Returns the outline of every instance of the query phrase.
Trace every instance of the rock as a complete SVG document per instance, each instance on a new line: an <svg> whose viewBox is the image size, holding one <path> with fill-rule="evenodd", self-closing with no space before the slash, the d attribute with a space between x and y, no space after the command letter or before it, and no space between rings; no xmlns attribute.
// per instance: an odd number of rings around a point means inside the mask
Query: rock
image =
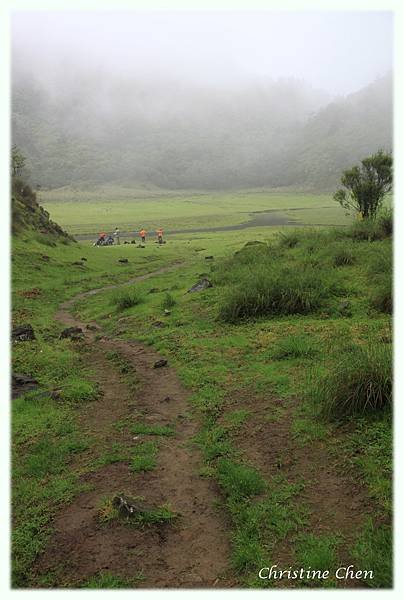
<svg viewBox="0 0 404 600"><path fill-rule="evenodd" d="M127 258L121 258L117 260L119 261L117 262L125 264L129 262Z"/></svg>
<svg viewBox="0 0 404 600"><path fill-rule="evenodd" d="M14 327L12 331L12 341L31 341L36 339L34 331L31 324L27 324Z"/></svg>
<svg viewBox="0 0 404 600"><path fill-rule="evenodd" d="M207 256L205 256L205 259L208 260L212 260L214 257L211 255Z"/></svg>
<svg viewBox="0 0 404 600"><path fill-rule="evenodd" d="M166 366L168 363L169 362L165 359L159 359L154 363L153 368L160 368Z"/></svg>
<svg viewBox="0 0 404 600"><path fill-rule="evenodd" d="M167 309L164 309L164 314L167 316L171 314L171 311Z"/></svg>
<svg viewBox="0 0 404 600"><path fill-rule="evenodd" d="M14 399L25 393L29 391L33 391L39 387L39 383L36 379L29 375L22 374L16 373L12 373L12 399Z"/></svg>
<svg viewBox="0 0 404 600"><path fill-rule="evenodd" d="M159 328L166 327L166 324L164 322L160 321L155 321L153 324L154 327Z"/></svg>
<svg viewBox="0 0 404 600"><path fill-rule="evenodd" d="M83 257L79 260L84 261L86 262L87 260L87 258L85 257Z"/></svg>
<svg viewBox="0 0 404 600"><path fill-rule="evenodd" d="M211 281L205 277L201 279L188 290L188 293L196 292L201 291L205 289L213 287Z"/></svg>
<svg viewBox="0 0 404 600"><path fill-rule="evenodd" d="M97 325L91 324L87 324L86 327L87 330L91 331L95 331L99 330L99 327Z"/></svg>
<svg viewBox="0 0 404 600"><path fill-rule="evenodd" d="M49 261L50 259L51 258L47 255L41 255L41 259L45 261Z"/></svg>
<svg viewBox="0 0 404 600"><path fill-rule="evenodd" d="M126 240L122 243L127 244L129 244L132 243Z"/></svg>
<svg viewBox="0 0 404 600"><path fill-rule="evenodd" d="M160 291L159 288L151 288L148 292L149 294L158 293Z"/></svg>
<svg viewBox="0 0 404 600"><path fill-rule="evenodd" d="M70 327L63 330L60 335L60 339L64 339L68 338L73 339L81 339L83 335L83 330L79 327Z"/></svg>
<svg viewBox="0 0 404 600"><path fill-rule="evenodd" d="M121 516L128 518L133 518L146 515L151 512L155 510L155 508L146 504L140 500L132 498L123 494L118 494L113 498L112 503L114 507L118 510Z"/></svg>
<svg viewBox="0 0 404 600"><path fill-rule="evenodd" d="M130 243L132 244L136 244L136 240L133 239L133 241L132 239Z"/></svg>

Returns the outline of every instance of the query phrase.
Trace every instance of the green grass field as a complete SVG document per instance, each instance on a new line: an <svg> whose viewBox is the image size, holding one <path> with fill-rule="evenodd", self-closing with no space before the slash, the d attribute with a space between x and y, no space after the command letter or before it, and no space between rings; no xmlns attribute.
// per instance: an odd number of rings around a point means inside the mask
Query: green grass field
<svg viewBox="0 0 404 600"><path fill-rule="evenodd" d="M264 587L275 584L257 579L259 567L274 564L332 568L348 561L360 569L375 569L375 578L365 584L377 588L391 586L391 414L388 406L379 407L379 398L387 398L391 357L391 288L391 238L347 238L346 229L325 231L320 225L342 225L353 222L330 197L262 192L173 197L130 198L130 192L116 191L116 200L107 202L108 188L96 203L97 193L78 192L81 202L72 199L71 191L41 192L41 201L53 219L73 233L95 233L100 229L154 227L173 229L235 225L251 218L250 212L276 210L311 227L292 231L289 226L255 227L235 231L186 233L169 236L164 247L149 241L143 249L133 244L94 249L89 242L52 245L46 235L26 233L13 240L13 323L32 322L38 338L31 344L18 344L13 348L14 371L32 373L44 387L62 389L64 403L46 397L24 396L13 402L13 546L14 586L52 586L54 574L39 582L31 567L51 536L53 515L83 490L79 475L97 470L105 461L125 463L131 455L130 471L135 479L141 472L154 470L159 455L176 430L170 425L163 428L138 420L113 424L121 430L156 436L133 449L106 445L95 462L86 459L88 451L98 452L99 441L82 435L80 413L98 392L91 375L91 361L76 345L57 339L61 326L53 320L58 304L82 291L114 283L119 288L78 301L73 309L84 322L96 320L109 335L137 339L157 349L174 366L191 396L189 413L199 427L193 443L202 456L199 476L210 478L219 491L218 510L225 514L231 546L230 573L240 587ZM131 584L119 573L103 573L80 582L81 587L127 587ZM118 285L134 277L180 261L181 267L128 287ZM381 390L373 410L363 409L361 392L368 384ZM202 275L211 278L213 287L196 294L186 292ZM348 411L343 401L350 392L356 410ZM109 358L119 369L126 369L118 355ZM333 577L323 587L345 586ZM77 469L69 468L75 456L83 457ZM83 257L87 259L82 266L72 264ZM152 325L163 318L164 326L157 328ZM128 264L118 264L118 258L128 258ZM329 500L322 504L318 498L323 494ZM345 386L352 380L355 392Z"/></svg>
<svg viewBox="0 0 404 600"><path fill-rule="evenodd" d="M281 193L264 191L207 194L193 193L174 196L161 193L151 197L130 196L127 190L109 188L100 190L98 195L93 192L45 191L40 192L38 199L54 220L73 234L96 234L102 230L111 231L117 226L123 231L138 231L142 226L152 232L160 226L167 230L197 229L238 225L260 217L266 211L274 213L285 220L296 221L297 224L340 225L348 224L352 218L346 216L343 209L328 195L305 194L285 192Z"/></svg>

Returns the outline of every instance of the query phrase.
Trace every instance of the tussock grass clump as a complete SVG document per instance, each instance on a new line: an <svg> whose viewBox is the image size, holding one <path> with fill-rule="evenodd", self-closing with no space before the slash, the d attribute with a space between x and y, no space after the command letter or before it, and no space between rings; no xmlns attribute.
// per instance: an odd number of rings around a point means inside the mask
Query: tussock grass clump
<svg viewBox="0 0 404 600"><path fill-rule="evenodd" d="M371 307L378 311L383 313L390 314L393 312L393 301L392 278L392 273L387 273L384 277L378 277L378 283L372 292L370 300Z"/></svg>
<svg viewBox="0 0 404 600"><path fill-rule="evenodd" d="M170 309L176 305L176 301L174 297L169 293L167 292L164 297L162 303L162 308L165 309Z"/></svg>
<svg viewBox="0 0 404 600"><path fill-rule="evenodd" d="M295 269L274 265L271 269L259 268L245 276L238 286L230 288L222 299L219 310L219 316L223 321L234 322L247 318L254 318L263 316L301 314L305 315L313 313L324 307L327 301L337 291L336 278L332 279L327 272L307 266L303 269Z"/></svg>
<svg viewBox="0 0 404 600"><path fill-rule="evenodd" d="M278 238L278 243L280 247L291 248L293 248L298 245L299 241L301 241L301 236L298 232L294 231L289 231L291 232L280 232Z"/></svg>
<svg viewBox="0 0 404 600"><path fill-rule="evenodd" d="M356 261L355 255L351 249L347 248L341 247L335 253L333 257L333 263L336 267L353 265Z"/></svg>
<svg viewBox="0 0 404 600"><path fill-rule="evenodd" d="M377 254L371 258L368 270L368 276L373 288L370 297L370 306L381 313L391 314L393 310L393 285L392 278L393 274L392 257L392 251L391 246L381 246Z"/></svg>
<svg viewBox="0 0 404 600"><path fill-rule="evenodd" d="M114 294L111 300L111 303L116 306L118 311L122 311L137 305L141 304L144 300L143 295L135 288L122 290Z"/></svg>
<svg viewBox="0 0 404 600"><path fill-rule="evenodd" d="M309 393L309 397L319 408L322 415L331 420L342 420L351 416L373 413L390 408L392 403L392 358L391 347L387 345L365 347L353 346L350 351L345 353L342 358L329 373L316 382Z"/></svg>

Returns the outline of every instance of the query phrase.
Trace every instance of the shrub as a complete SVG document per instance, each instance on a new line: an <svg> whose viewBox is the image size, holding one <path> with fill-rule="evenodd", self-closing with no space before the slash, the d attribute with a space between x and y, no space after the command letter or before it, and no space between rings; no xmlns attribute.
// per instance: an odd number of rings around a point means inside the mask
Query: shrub
<svg viewBox="0 0 404 600"><path fill-rule="evenodd" d="M133 288L128 290L122 290L115 294L112 298L111 303L116 306L116 307L119 312L137 305L143 302L143 297L140 293L136 288Z"/></svg>
<svg viewBox="0 0 404 600"><path fill-rule="evenodd" d="M271 269L258 268L244 277L241 284L236 287L232 287L222 298L219 310L219 317L225 321L233 322L250 317L255 318L261 316L300 314L304 315L312 313L323 307L325 303L337 289L337 281L324 272L309 266L299 270L285 267L279 268L273 264Z"/></svg>
<svg viewBox="0 0 404 600"><path fill-rule="evenodd" d="M382 234L379 228L378 228L376 220L372 219L366 219L361 221L355 221L347 231L347 236L357 241L373 241L377 240L382 239Z"/></svg>
<svg viewBox="0 0 404 600"><path fill-rule="evenodd" d="M392 236L393 232L393 212L391 208L389 209L384 209L379 213L378 220L378 224L380 232L382 233L384 237L388 237Z"/></svg>
<svg viewBox="0 0 404 600"><path fill-rule="evenodd" d="M375 412L391 407L392 401L392 360L391 345L365 347L353 346L350 352L345 353L342 358L329 373L318 380L313 386L308 394L311 399L320 410L323 416L332 420L341 420L351 416Z"/></svg>
<svg viewBox="0 0 404 600"><path fill-rule="evenodd" d="M347 236L357 240L365 240L372 241L381 240L392 236L393 230L393 214L392 209L385 209L379 213L377 217L373 219L369 218L361 221L356 221L347 231Z"/></svg>

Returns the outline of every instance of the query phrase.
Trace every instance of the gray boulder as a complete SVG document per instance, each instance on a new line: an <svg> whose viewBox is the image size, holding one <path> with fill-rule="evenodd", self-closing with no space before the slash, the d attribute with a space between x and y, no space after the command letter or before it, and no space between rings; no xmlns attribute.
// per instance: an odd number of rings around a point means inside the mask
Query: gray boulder
<svg viewBox="0 0 404 600"><path fill-rule="evenodd" d="M197 292L201 291L205 289L213 287L211 282L210 280L206 278L202 278L188 290L188 293Z"/></svg>

